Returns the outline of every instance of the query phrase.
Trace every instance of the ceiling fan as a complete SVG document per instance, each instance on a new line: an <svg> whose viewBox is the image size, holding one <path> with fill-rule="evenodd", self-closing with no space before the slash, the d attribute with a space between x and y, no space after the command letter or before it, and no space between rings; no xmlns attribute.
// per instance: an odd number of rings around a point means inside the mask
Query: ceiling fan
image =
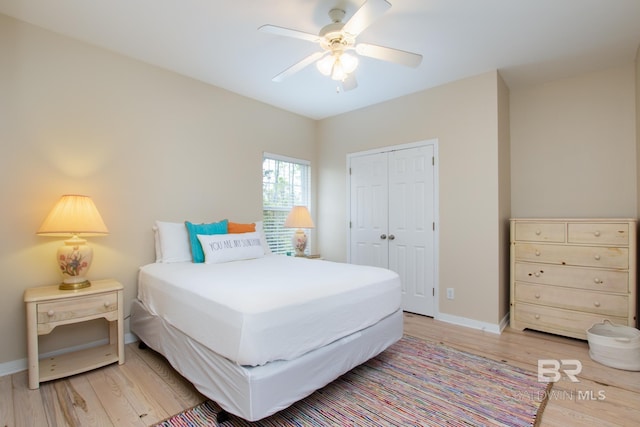
<svg viewBox="0 0 640 427"><path fill-rule="evenodd" d="M358 58L348 52L353 50L359 55L392 62L411 67L416 67L422 62L422 55L405 51L377 45L364 43L356 43L356 37L391 7L390 3L385 0L367 0L346 23L342 22L346 12L342 9L336 8L329 10L329 16L332 22L321 29L318 35L268 24L261 26L259 30L268 33L300 39L319 44L322 50L310 55L273 77L273 82L279 82L303 69L314 62L321 73L341 82L344 90L350 90L357 87L357 81L353 73L358 64Z"/></svg>

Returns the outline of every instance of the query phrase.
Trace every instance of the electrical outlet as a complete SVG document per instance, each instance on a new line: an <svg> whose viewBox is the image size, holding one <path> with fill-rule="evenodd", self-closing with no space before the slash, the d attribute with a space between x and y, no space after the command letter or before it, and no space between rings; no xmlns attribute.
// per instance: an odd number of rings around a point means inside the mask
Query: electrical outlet
<svg viewBox="0 0 640 427"><path fill-rule="evenodd" d="M446 289L447 299L453 300L454 298L454 288L448 288Z"/></svg>

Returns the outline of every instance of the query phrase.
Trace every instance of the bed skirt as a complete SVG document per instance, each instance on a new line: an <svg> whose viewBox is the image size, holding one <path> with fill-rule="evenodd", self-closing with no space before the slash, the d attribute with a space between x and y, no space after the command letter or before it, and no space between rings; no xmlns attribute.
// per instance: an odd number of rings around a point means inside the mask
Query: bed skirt
<svg viewBox="0 0 640 427"><path fill-rule="evenodd" d="M224 409L249 421L256 421L279 411L304 398L348 371L375 356L403 337L403 315L401 309L371 326L292 360L271 362L260 366L241 366L217 354L172 326L159 317L149 313L139 301L135 300L132 306L130 327L132 332L147 345L162 354L179 373L191 382L203 394L220 405Z"/></svg>

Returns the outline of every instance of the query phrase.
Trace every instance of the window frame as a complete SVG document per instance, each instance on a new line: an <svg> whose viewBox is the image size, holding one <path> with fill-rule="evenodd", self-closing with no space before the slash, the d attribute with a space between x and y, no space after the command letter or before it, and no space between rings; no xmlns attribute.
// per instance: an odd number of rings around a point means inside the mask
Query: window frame
<svg viewBox="0 0 640 427"><path fill-rule="evenodd" d="M291 242L295 229L289 228L284 228L283 224L289 212L294 205L304 205L312 212L311 201L311 162L308 160L281 155L263 151L262 161L263 211L263 228L266 238L273 254L290 255L296 252ZM294 169L296 165L302 167L300 181L296 183L295 171L288 170L287 185L282 191L287 194L288 200L274 198L275 203L270 206L266 204L267 185L278 185L273 180L267 181L265 165L266 161L280 162L286 167ZM311 246L311 237L308 232L308 241L305 253L308 254ZM275 195L275 190L271 189L271 194Z"/></svg>

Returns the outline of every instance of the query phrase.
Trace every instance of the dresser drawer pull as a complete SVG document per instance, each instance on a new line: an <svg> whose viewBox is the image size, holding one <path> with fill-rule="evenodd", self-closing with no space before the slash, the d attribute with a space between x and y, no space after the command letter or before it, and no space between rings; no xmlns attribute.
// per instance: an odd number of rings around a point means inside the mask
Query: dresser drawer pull
<svg viewBox="0 0 640 427"><path fill-rule="evenodd" d="M47 314L49 317L53 317L55 314L54 310L49 310L47 313Z"/></svg>
<svg viewBox="0 0 640 427"><path fill-rule="evenodd" d="M540 315L539 314L535 314L535 316L534 316L536 320L540 319Z"/></svg>
<svg viewBox="0 0 640 427"><path fill-rule="evenodd" d="M538 293L536 293L535 296L536 299L539 299L540 298L540 294Z"/></svg>
<svg viewBox="0 0 640 427"><path fill-rule="evenodd" d="M535 234L539 236L541 234L541 230L537 229L535 232Z"/></svg>
<svg viewBox="0 0 640 427"><path fill-rule="evenodd" d="M109 307L109 302L107 301L104 302L104 307L107 308Z"/></svg>
<svg viewBox="0 0 640 427"><path fill-rule="evenodd" d="M597 253L594 257L595 260L600 260L601 258L602 257L598 254Z"/></svg>
<svg viewBox="0 0 640 427"><path fill-rule="evenodd" d="M595 303L594 301L594 306L596 307L600 307L600 303L596 301Z"/></svg>
<svg viewBox="0 0 640 427"><path fill-rule="evenodd" d="M540 256L540 251L538 250L536 250L535 253L536 256Z"/></svg>
<svg viewBox="0 0 640 427"><path fill-rule="evenodd" d="M602 280L596 277L595 279L594 277L594 283L598 284L602 284L603 282Z"/></svg>
<svg viewBox="0 0 640 427"><path fill-rule="evenodd" d="M540 272L534 272L534 276L536 277L540 277Z"/></svg>
<svg viewBox="0 0 640 427"><path fill-rule="evenodd" d="M595 237L599 237L601 235L600 231L595 231L594 234Z"/></svg>

